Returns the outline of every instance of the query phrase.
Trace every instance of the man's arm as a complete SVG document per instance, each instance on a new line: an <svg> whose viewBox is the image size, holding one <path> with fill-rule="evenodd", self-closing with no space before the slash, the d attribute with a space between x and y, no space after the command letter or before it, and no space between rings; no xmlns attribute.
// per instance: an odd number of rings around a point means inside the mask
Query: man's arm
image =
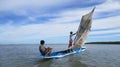
<svg viewBox="0 0 120 67"><path fill-rule="evenodd" d="M77 32L73 34L73 35L77 34Z"/></svg>

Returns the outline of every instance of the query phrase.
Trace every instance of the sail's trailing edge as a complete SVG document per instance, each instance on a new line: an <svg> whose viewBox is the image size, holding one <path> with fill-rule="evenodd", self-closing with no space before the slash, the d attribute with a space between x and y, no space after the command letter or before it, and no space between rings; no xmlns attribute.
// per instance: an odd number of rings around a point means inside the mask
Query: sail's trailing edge
<svg viewBox="0 0 120 67"><path fill-rule="evenodd" d="M85 15L83 15L79 26L77 32L76 36L75 36L73 48L78 48L82 47L82 46L87 38L88 34L90 31L92 23L92 16L95 9L94 7L93 10L89 13Z"/></svg>

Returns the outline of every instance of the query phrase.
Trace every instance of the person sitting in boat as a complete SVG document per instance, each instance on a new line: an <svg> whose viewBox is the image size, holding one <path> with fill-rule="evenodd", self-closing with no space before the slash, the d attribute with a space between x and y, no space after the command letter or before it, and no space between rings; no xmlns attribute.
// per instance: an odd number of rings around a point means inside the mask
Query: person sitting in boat
<svg viewBox="0 0 120 67"><path fill-rule="evenodd" d="M39 50L43 56L48 55L50 56L52 50L53 49L49 47L47 48L44 46L45 42L46 41L42 40L40 42Z"/></svg>
<svg viewBox="0 0 120 67"><path fill-rule="evenodd" d="M71 31L69 37L69 42L68 49L70 49L71 51L73 43L72 36L75 35L77 33L72 34L74 33Z"/></svg>

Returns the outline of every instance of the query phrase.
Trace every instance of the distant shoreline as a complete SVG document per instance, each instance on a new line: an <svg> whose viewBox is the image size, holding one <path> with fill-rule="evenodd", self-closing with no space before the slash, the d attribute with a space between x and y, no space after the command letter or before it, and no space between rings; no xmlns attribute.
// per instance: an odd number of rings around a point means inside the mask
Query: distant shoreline
<svg viewBox="0 0 120 67"><path fill-rule="evenodd" d="M120 41L116 41L110 42L112 41L108 42L87 42L84 44L120 44ZM38 44L0 44L0 46L3 45L40 45ZM59 44L61 43L57 44L53 43L54 44L45 44L48 45L64 45L68 43L63 43Z"/></svg>
<svg viewBox="0 0 120 67"><path fill-rule="evenodd" d="M115 41L117 42L88 42L84 44L120 44L120 41Z"/></svg>

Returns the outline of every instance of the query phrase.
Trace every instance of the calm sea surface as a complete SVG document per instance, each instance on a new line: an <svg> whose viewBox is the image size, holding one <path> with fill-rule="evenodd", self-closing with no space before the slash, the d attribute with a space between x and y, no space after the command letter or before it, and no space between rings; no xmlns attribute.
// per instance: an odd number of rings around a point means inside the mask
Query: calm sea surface
<svg viewBox="0 0 120 67"><path fill-rule="evenodd" d="M38 49L39 45L24 45L20 44L22 45L0 45L0 67L120 67L120 45L114 45L116 44L108 45L102 44L102 45L100 44L96 45L98 44L91 45L93 44L85 45L86 49L86 50L80 54L72 55L68 56L58 59L42 59L38 57L39 51ZM62 50L67 48L67 45L46 45L49 46L53 47L53 51L57 51Z"/></svg>

